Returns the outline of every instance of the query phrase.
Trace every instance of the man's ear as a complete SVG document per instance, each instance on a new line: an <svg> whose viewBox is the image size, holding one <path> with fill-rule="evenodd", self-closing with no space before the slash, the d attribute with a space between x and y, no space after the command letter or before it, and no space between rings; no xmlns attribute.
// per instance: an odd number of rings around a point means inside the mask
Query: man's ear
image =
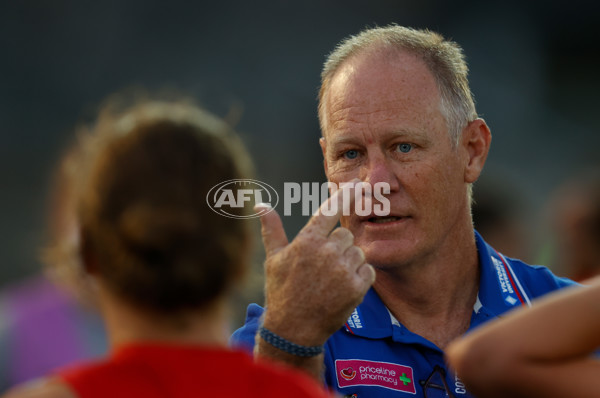
<svg viewBox="0 0 600 398"><path fill-rule="evenodd" d="M321 148L323 156L323 163L325 174L327 177L328 179L328 173L327 154L327 150L326 145L327 145L326 141L324 137L321 137L319 141Z"/></svg>
<svg viewBox="0 0 600 398"><path fill-rule="evenodd" d="M472 183L476 181L481 173L489 152L491 141L491 133L489 128L483 119L478 118L468 124L463 131L462 136L461 145L465 152L465 168L464 177L466 183Z"/></svg>

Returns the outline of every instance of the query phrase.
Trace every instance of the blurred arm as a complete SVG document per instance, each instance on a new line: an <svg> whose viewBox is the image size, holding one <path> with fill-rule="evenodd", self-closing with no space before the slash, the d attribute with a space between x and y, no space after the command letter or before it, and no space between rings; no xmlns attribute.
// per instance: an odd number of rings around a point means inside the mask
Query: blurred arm
<svg viewBox="0 0 600 398"><path fill-rule="evenodd" d="M600 278L592 281L589 287L572 288L546 297L534 304L533 308L520 310L477 330L452 344L447 348L447 358L471 392L481 398L492 397L578 397L600 397L600 361L591 357L592 352L600 346Z"/></svg>
<svg viewBox="0 0 600 398"><path fill-rule="evenodd" d="M1 398L77 398L77 396L63 383L57 380L49 378L47 379L44 378L25 383L10 390L0 397Z"/></svg>

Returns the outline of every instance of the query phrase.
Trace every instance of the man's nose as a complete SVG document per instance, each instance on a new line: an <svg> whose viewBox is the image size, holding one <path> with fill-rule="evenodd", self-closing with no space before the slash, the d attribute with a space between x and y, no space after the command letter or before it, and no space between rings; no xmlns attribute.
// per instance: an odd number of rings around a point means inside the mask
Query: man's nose
<svg viewBox="0 0 600 398"><path fill-rule="evenodd" d="M377 183L386 183L390 185L390 192L398 191L400 187L400 182L391 164L391 160L381 156L375 156L370 158L366 165L362 167L360 178L362 181L370 183L373 187Z"/></svg>

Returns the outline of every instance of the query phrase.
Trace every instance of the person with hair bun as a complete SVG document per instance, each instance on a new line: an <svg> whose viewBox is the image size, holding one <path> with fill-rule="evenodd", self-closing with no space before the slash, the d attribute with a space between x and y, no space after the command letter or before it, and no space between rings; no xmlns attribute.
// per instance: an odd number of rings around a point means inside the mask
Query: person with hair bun
<svg viewBox="0 0 600 398"><path fill-rule="evenodd" d="M252 164L238 136L222 121L190 103L151 101L123 107L121 99L116 97L103 108L93 128L82 132L74 179L79 241L80 270L87 276L104 318L111 346L110 355L105 359L61 370L44 380L15 388L5 397L169 397L208 396L231 397L325 397L329 396L318 384L303 374L265 363L255 363L246 353L227 350L227 317L226 304L230 290L243 276L249 260L251 239L248 220L222 217L206 205L206 196L211 187L222 181L247 177ZM233 208L241 217L249 210Z"/></svg>

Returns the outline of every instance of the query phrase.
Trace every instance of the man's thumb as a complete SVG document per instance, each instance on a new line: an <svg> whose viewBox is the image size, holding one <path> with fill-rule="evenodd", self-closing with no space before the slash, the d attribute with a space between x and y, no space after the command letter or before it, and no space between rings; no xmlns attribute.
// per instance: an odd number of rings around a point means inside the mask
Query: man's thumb
<svg viewBox="0 0 600 398"><path fill-rule="evenodd" d="M270 256L288 245L288 240L280 217L277 212L268 205L260 203L255 206L254 209L257 213L262 213L260 218L261 224L261 230L263 242L267 256Z"/></svg>

